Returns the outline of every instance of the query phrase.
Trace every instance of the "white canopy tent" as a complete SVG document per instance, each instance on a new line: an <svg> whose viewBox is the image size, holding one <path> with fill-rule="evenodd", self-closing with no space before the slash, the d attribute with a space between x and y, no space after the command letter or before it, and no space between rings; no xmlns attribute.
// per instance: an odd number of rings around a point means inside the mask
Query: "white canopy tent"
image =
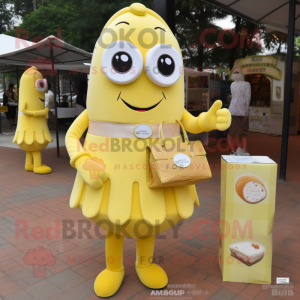
<svg viewBox="0 0 300 300"><path fill-rule="evenodd" d="M0 34L0 46L1 44L0 51L0 55L6 54L11 52L25 49L35 44L35 43L29 41L14 37L3 34Z"/></svg>
<svg viewBox="0 0 300 300"><path fill-rule="evenodd" d="M90 63L93 54L73 46L54 36L50 36L37 43L25 48L17 49L13 49L12 51L4 53L0 55L0 64L5 64L13 66L35 66L40 70L50 76L55 76L57 70L67 70L87 73L88 71L84 63ZM59 139L56 100L55 102L56 131L57 156L59 156ZM54 99L56 99L56 84L54 79Z"/></svg>
<svg viewBox="0 0 300 300"><path fill-rule="evenodd" d="M3 34L0 34L0 46L1 44L0 51L0 55L6 54L15 51L22 49L25 49L35 44L35 43L29 41L14 37ZM17 67L2 63L0 63L0 73L16 72L17 71Z"/></svg>
<svg viewBox="0 0 300 300"><path fill-rule="evenodd" d="M290 108L291 91L292 81L292 74L294 50L294 43L295 31L300 32L300 1L296 0L234 0L202 0L208 3L214 4L228 11L233 14L255 23L263 23L272 30L277 30L288 34L288 48L286 62L286 70L284 100L283 122L280 167L279 179L286 180L286 171L287 161L289 130Z"/></svg>
<svg viewBox="0 0 300 300"><path fill-rule="evenodd" d="M207 2L214 4L232 13L252 22L257 23L262 23L266 25L267 29L271 30L275 30L283 32L288 33L289 9L289 0L223 0L203 0ZM295 24L295 30L300 32L300 6L296 6L295 13L296 13Z"/></svg>
<svg viewBox="0 0 300 300"><path fill-rule="evenodd" d="M6 53L0 54L0 63L4 63L12 65L24 66L28 66L33 65L36 63L48 67L54 63L54 68L61 70L68 70L77 68L78 71L81 71L84 67L83 63L89 63L93 54L73 46L61 40L54 36L50 36L37 43L25 48L19 49L14 49ZM53 56L51 59L51 51ZM41 58L38 61L37 58Z"/></svg>

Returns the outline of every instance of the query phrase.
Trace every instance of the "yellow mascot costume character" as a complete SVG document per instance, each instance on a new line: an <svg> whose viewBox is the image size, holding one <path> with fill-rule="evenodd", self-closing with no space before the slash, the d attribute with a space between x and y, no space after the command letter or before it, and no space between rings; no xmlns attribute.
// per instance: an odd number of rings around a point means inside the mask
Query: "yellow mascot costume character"
<svg viewBox="0 0 300 300"><path fill-rule="evenodd" d="M124 277L123 252L124 235L136 238L136 272L141 282L150 289L161 289L167 285L168 279L164 270L152 261L154 251L155 235L177 224L181 220L192 216L194 204L199 205L195 186L186 186L150 189L147 185L146 167L146 146L158 142L158 126L164 120L165 136L170 140L180 139L180 129L176 119L181 121L186 130L192 133L197 133L216 129L225 130L231 125L231 115L227 109L221 109L222 101L216 101L210 110L196 118L184 109L184 85L183 64L179 45L174 35L161 17L141 4L136 3L117 12L106 24L95 46L91 66L87 99L87 108L73 123L66 135L66 146L71 159L70 164L78 171L70 199L71 208L79 207L84 215L106 231L106 268L97 277L94 285L95 293L101 297L110 297L118 291ZM142 123L147 138L138 138L134 133L134 128ZM88 132L83 147L79 140L88 126ZM147 135L147 130L154 131Z"/></svg>
<svg viewBox="0 0 300 300"><path fill-rule="evenodd" d="M16 143L20 148L26 152L25 171L32 171L38 174L47 174L51 172L51 168L43 164L41 160L41 151L47 146L49 142L52 142L52 137L49 131L47 123L48 113L49 109L45 107L45 93L47 90L47 81L43 77L36 67L31 67L24 72L20 81L20 94L19 103L18 122L15 135L12 143Z"/></svg>

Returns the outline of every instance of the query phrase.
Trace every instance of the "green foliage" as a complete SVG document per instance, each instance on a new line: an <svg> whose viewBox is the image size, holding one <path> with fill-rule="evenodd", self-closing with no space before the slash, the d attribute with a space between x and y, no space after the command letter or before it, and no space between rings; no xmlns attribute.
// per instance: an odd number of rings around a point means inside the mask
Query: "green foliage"
<svg viewBox="0 0 300 300"><path fill-rule="evenodd" d="M224 45L220 45L218 39L220 32L224 29L215 25L216 20L221 20L228 16L228 13L214 5L205 2L192 0L175 0L176 12L175 20L176 24L176 36L181 47L184 62L185 66L196 68L199 70L210 69L214 69L218 72L233 63L230 63L238 58L261 53L261 49L258 48L255 41L251 50L246 42L241 49L240 46L241 28L246 28L251 38L254 29L259 26L240 19L240 23L236 31L238 35L238 41L236 47L227 50ZM216 48L206 47L200 40L201 33L207 29L212 29L216 31L215 33L208 33L205 38L205 42L209 44L215 44ZM227 31L223 38L224 43L228 45L233 42L233 35ZM233 22L237 22L237 18L233 17Z"/></svg>
<svg viewBox="0 0 300 300"><path fill-rule="evenodd" d="M296 37L295 40L295 54L296 56L300 56L300 37Z"/></svg>
<svg viewBox="0 0 300 300"><path fill-rule="evenodd" d="M10 0L1 0L0 3L0 34L4 33L6 31L11 30L11 29L13 25L13 15L14 17L13 7Z"/></svg>
<svg viewBox="0 0 300 300"><path fill-rule="evenodd" d="M280 32L276 31L272 31L265 34L265 38L264 40L266 49L277 54L281 54L285 52L282 51L282 46L286 46L284 47L287 48L287 34Z"/></svg>
<svg viewBox="0 0 300 300"><path fill-rule="evenodd" d="M116 0L112 1L108 0L56 0L52 1L48 0L44 0L44 5L37 6L37 9L26 15L26 9L21 13L25 16L22 23L18 28L26 29L21 32L21 37L35 42L39 40L35 37L39 36L44 38L50 35L57 35L57 29L61 28L62 36L58 37L75 46L93 53L95 43L99 36L103 27L113 14L119 10L135 2L140 2L146 5L147 7L152 8L153 4L153 0L144 0L140 1L132 0ZM5 33L15 37L16 31L15 29ZM21 3L26 2L20 0Z"/></svg>
<svg viewBox="0 0 300 300"><path fill-rule="evenodd" d="M13 1L12 1L14 5L14 13L19 16L24 17L29 14L33 11L33 0L15 0ZM39 3L37 3L38 6ZM36 1L38 2L40 1Z"/></svg>
<svg viewBox="0 0 300 300"><path fill-rule="evenodd" d="M51 3L47 6L41 6L36 10L25 16L21 25L16 28L20 29L20 36L25 39L36 42L51 35L57 36L58 28L65 28L62 31L63 36L59 37L67 41L72 36L73 32L68 29L68 25L75 17L76 19L76 14L71 11L70 12L66 6L61 8ZM13 36L17 36L15 29L5 33Z"/></svg>

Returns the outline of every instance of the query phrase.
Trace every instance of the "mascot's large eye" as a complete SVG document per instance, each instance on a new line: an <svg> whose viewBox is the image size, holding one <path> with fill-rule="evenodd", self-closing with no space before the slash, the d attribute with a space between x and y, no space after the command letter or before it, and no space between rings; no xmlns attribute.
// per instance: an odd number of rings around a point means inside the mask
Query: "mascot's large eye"
<svg viewBox="0 0 300 300"><path fill-rule="evenodd" d="M106 48L103 53L101 61L102 72L105 74L108 79L115 83L120 84L127 84L137 79L140 75L143 69L143 58L141 53L137 47L131 43L126 41L115 41Z"/></svg>
<svg viewBox="0 0 300 300"><path fill-rule="evenodd" d="M175 68L175 64L173 59L170 55L164 54L165 55L161 55L158 59L157 65L159 73L164 76L169 76L173 74Z"/></svg>
<svg viewBox="0 0 300 300"><path fill-rule="evenodd" d="M46 92L47 90L47 80L45 79L38 79L35 84L36 89L40 92Z"/></svg>
<svg viewBox="0 0 300 300"><path fill-rule="evenodd" d="M132 59L130 55L128 53L120 51L115 54L112 59L112 66L114 70L118 73L125 73L131 70L132 66Z"/></svg>
<svg viewBox="0 0 300 300"><path fill-rule="evenodd" d="M168 86L172 85L178 81L183 71L183 66L182 59L179 53L172 46L164 44L158 44L149 50L146 56L145 65L145 72L150 80L157 85L162 86Z"/></svg>

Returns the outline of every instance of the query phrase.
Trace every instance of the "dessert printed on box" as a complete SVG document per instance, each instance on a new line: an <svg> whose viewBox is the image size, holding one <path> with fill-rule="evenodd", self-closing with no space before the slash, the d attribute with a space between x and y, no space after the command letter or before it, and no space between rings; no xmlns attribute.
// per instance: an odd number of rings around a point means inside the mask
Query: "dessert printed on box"
<svg viewBox="0 0 300 300"><path fill-rule="evenodd" d="M239 196L242 199L246 202L252 204L256 204L266 199L267 195L267 190L266 186L261 179L256 176L252 175L244 175L237 179L237 181L235 187L236 192Z"/></svg>
<svg viewBox="0 0 300 300"><path fill-rule="evenodd" d="M229 249L231 253L229 254L233 257L244 263L245 265L250 266L254 265L262 260L265 254L265 248L260 244L256 242L248 241L244 241L246 242L241 242L235 243L230 245Z"/></svg>

